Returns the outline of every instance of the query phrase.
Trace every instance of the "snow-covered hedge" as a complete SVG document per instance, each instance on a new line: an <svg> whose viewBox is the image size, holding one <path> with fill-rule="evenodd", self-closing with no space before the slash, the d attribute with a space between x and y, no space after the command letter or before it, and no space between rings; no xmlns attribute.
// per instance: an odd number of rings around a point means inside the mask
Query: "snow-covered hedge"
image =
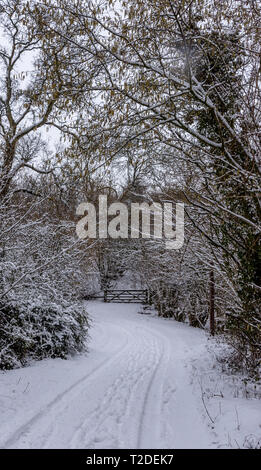
<svg viewBox="0 0 261 470"><path fill-rule="evenodd" d="M36 302L29 304L22 304L18 305L14 303L1 301L0 306L0 369L10 369L23 366L32 360L39 360L48 357L54 358L55 357L66 358L67 355L85 350L86 346L86 337L88 329L88 324L87 315L81 303L76 303L69 305L57 305L51 302L44 305L42 302Z"/></svg>
<svg viewBox="0 0 261 470"><path fill-rule="evenodd" d="M75 238L75 224L67 219L59 217L51 212L52 207L44 206L42 200L36 200L30 196L13 196L0 206L0 352L0 369L10 369L28 364L30 360L38 360L49 357L57 357L64 358L69 354L85 350L88 330L88 318L82 301L78 300L88 283L86 272L88 272L87 248Z"/></svg>

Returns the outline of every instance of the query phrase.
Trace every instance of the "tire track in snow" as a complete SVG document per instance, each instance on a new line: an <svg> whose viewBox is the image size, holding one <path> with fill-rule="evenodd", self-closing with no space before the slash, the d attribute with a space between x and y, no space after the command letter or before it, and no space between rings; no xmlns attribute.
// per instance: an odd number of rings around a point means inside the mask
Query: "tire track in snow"
<svg viewBox="0 0 261 470"><path fill-rule="evenodd" d="M159 445L162 406L163 386L169 359L169 343L165 346L166 338L153 332L149 329L143 327L139 329L139 341L137 341L137 335L133 334L135 340L131 350L125 351L119 361L126 364L123 375L117 377L110 386L102 403L97 406L93 414L82 423L70 443L72 448L79 447L96 448L97 446L114 448L125 447L142 448L151 445L152 434L154 446ZM137 401L137 397L141 398L139 407ZM89 428L93 431L88 432Z"/></svg>
<svg viewBox="0 0 261 470"><path fill-rule="evenodd" d="M98 404L94 411L80 426L70 443L70 447L84 447L91 448L99 446L104 447L125 447L129 445L132 437L129 432L131 426L131 422L136 421L136 428L140 418L140 414L136 405L130 407L130 403L135 400L138 388L140 393L144 394L144 380L150 380L151 369L157 360L158 354L154 338L150 336L142 338L139 328L139 336L134 330L133 337L132 347L124 351L118 363L118 369L122 371L120 375L115 376L106 393L102 402ZM131 421L128 411L131 407ZM137 434L134 429L133 436ZM133 439L133 445L135 448L135 442Z"/></svg>
<svg viewBox="0 0 261 470"><path fill-rule="evenodd" d="M126 344L111 357L106 359L100 363L97 367L89 372L83 377L82 377L62 392L60 393L37 413L33 416L25 423L18 428L15 432L4 441L0 448L6 448L6 449L14 447L17 442L25 435L30 433L32 427L54 408L57 404L78 387L83 385L84 382L90 379L94 379L96 374L100 374L106 366L114 362L117 358L123 351L129 347L129 334L127 330L121 327L117 327L126 333L127 333L127 340Z"/></svg>
<svg viewBox="0 0 261 470"><path fill-rule="evenodd" d="M141 416L137 439L137 448L164 448L164 443L160 444L162 434L161 430L162 426L162 414L164 403L163 397L165 381L166 381L167 370L170 358L170 347L169 342L164 336L149 330L154 336L161 340L161 350L159 358L153 372L144 397L142 416Z"/></svg>
<svg viewBox="0 0 261 470"><path fill-rule="evenodd" d="M23 425L5 441L4 448L35 448L67 447L72 448L132 448L165 447L162 438L162 412L164 404L164 390L170 353L170 347L168 339L153 329L126 319L120 329L127 338L127 343L111 357L102 362L96 369L91 371L58 395L46 406ZM94 403L88 408L89 391L91 387L97 388L97 392L102 390ZM115 323L112 328L120 328Z"/></svg>

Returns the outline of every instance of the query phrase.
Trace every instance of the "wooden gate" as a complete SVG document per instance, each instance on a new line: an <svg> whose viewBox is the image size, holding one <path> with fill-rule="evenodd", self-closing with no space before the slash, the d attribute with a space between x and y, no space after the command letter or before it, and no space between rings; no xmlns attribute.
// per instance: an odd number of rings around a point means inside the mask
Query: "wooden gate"
<svg viewBox="0 0 261 470"><path fill-rule="evenodd" d="M123 290L117 289L112 289L114 290L110 290L104 291L104 302L126 303L147 303L148 301L148 292L145 288L145 290L139 289L140 290L130 289Z"/></svg>

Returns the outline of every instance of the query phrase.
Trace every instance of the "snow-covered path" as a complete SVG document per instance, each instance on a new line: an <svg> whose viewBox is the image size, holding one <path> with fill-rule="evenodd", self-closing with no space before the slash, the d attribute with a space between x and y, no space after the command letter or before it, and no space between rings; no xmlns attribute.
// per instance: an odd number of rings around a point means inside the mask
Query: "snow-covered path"
<svg viewBox="0 0 261 470"><path fill-rule="evenodd" d="M86 305L93 320L88 354L67 361L59 360L47 360L28 368L8 372L1 375L6 395L0 395L1 418L0 427L0 446L6 448L198 448L212 448L217 446L202 411L202 403L191 381L191 359L204 354L207 338L203 332L175 322L138 314L139 305L105 304L98 302L91 302ZM1 401L10 405L2 410ZM5 400L10 393L10 401Z"/></svg>

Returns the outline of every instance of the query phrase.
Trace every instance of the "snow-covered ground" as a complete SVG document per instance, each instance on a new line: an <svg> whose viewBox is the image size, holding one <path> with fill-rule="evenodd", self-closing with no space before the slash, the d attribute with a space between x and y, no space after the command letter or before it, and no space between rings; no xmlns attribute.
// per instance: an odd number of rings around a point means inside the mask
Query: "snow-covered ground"
<svg viewBox="0 0 261 470"><path fill-rule="evenodd" d="M93 320L88 353L68 360L45 360L26 368L0 373L0 447L5 448L198 448L240 447L257 446L261 435L261 401L253 396L248 398L243 396L242 387L237 381L221 373L208 349L210 341L204 332L173 321L136 313L141 309L141 305L107 304L100 302L87 302L87 309Z"/></svg>

